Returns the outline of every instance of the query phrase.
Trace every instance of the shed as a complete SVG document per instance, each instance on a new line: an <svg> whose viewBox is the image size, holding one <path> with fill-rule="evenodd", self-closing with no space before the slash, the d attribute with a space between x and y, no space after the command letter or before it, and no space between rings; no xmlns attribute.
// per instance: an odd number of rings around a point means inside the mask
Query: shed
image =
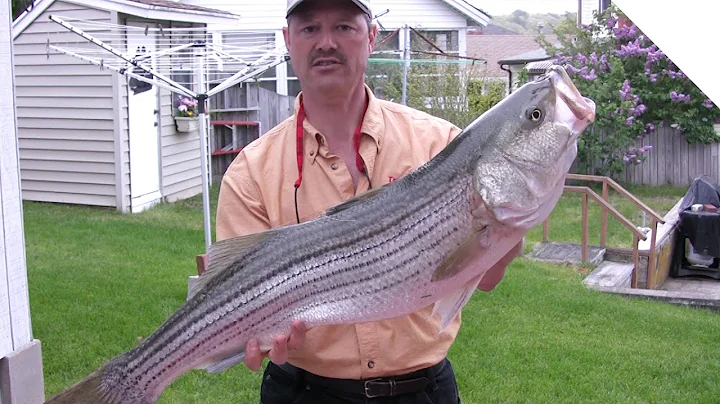
<svg viewBox="0 0 720 404"><path fill-rule="evenodd" d="M122 212L138 212L162 201L172 202L199 194L202 190L199 132L178 132L173 116L174 93L155 86L144 92L133 92L126 76L62 54L49 54L49 45L70 43L95 47L86 40L49 19L50 14L72 20L92 21L101 33L104 26L182 28L205 28L209 24L233 24L239 16L229 12L164 0L37 0L13 22L14 64L16 79L17 116L22 198L27 200L112 207ZM151 31L143 38L119 35L110 45L123 52L163 50L178 43L159 38ZM176 74L160 67L159 71L172 77Z"/></svg>

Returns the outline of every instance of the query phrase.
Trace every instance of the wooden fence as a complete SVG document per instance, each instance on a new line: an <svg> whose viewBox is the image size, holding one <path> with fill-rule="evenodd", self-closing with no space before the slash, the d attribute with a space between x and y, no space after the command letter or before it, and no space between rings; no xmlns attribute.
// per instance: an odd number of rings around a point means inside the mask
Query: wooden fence
<svg viewBox="0 0 720 404"><path fill-rule="evenodd" d="M294 108L295 97L284 96L260 87L254 83L246 83L241 85L234 86L220 93L210 97L210 115L211 119L210 148L213 150L211 160L212 182L218 182L241 149L292 115Z"/></svg>
<svg viewBox="0 0 720 404"><path fill-rule="evenodd" d="M720 183L720 144L716 143L708 144L688 144L684 136L676 129L661 126L651 133L636 142L636 147L652 146L651 150L645 154L647 158L641 165L628 164L625 170L615 178L619 182L626 184L689 186L695 177L704 174L712 178L715 182ZM585 174L592 174L600 163L596 163L594 167L586 172L580 171L575 164L570 172ZM716 130L720 133L720 125L715 125Z"/></svg>

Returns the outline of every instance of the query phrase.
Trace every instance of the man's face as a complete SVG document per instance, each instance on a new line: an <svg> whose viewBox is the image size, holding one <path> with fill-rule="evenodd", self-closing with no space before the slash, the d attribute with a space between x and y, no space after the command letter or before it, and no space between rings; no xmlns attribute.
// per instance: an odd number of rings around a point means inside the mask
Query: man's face
<svg viewBox="0 0 720 404"><path fill-rule="evenodd" d="M310 0L293 12L287 27L283 29L286 45L289 51L293 69L301 84L303 91L315 91L325 93L336 93L346 91L363 81L368 58L373 49L377 28L373 25L369 30L365 14L350 1L324 0Z"/></svg>

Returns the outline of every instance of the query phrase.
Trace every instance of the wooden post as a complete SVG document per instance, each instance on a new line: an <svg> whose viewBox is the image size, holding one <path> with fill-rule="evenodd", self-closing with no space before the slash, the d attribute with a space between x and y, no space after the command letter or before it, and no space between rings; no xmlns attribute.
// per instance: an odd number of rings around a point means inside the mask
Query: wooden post
<svg viewBox="0 0 720 404"><path fill-rule="evenodd" d="M656 248L657 233L658 227L658 222L653 217L652 224L652 236L650 242L650 253L648 258L647 281L647 289L656 289L656 284L655 286L656 281L655 272L657 255Z"/></svg>
<svg viewBox="0 0 720 404"><path fill-rule="evenodd" d="M637 288L638 284L638 280L637 273L639 265L639 252L638 250L639 238L636 234L633 238L633 259L634 267L632 272L631 283L631 288Z"/></svg>
<svg viewBox="0 0 720 404"><path fill-rule="evenodd" d="M601 222L600 246L604 248L606 247L606 242L608 222L608 214L607 209L603 207L602 211ZM609 188L607 180L603 178L602 185L603 183L602 190L602 197L604 201L609 203Z"/></svg>
<svg viewBox="0 0 720 404"><path fill-rule="evenodd" d="M6 0L0 4L0 72L0 105L0 154L0 241L3 247L0 256L0 400L3 404L24 403L34 404L44 402L42 359L39 340L33 339L31 324L23 223L23 217L20 184L18 146L16 128L15 87L14 83L13 46L11 32L10 1Z"/></svg>
<svg viewBox="0 0 720 404"><path fill-rule="evenodd" d="M582 195L582 262L584 263L588 262L588 196L586 192L583 192Z"/></svg>

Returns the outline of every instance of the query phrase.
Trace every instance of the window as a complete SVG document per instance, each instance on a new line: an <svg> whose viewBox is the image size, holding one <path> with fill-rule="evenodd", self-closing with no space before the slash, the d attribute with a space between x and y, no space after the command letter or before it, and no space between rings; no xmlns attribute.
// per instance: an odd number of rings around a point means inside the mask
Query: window
<svg viewBox="0 0 720 404"><path fill-rule="evenodd" d="M291 60L286 61L287 67L287 87L288 95L293 97L298 95L300 91L300 83L293 70Z"/></svg>

